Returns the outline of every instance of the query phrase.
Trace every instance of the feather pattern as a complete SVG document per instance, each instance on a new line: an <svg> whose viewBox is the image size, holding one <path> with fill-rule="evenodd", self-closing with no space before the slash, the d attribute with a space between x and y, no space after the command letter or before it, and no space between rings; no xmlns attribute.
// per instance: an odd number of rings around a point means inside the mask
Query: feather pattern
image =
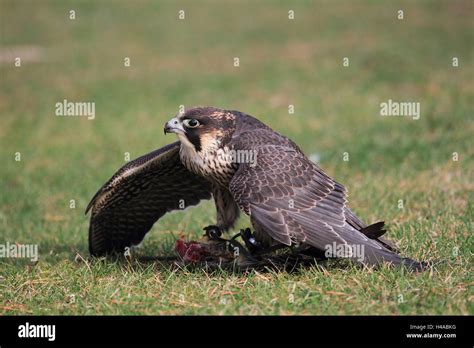
<svg viewBox="0 0 474 348"><path fill-rule="evenodd" d="M241 164L230 183L229 188L237 203L246 214L250 215L255 229L261 233L269 235L273 240L286 245L291 245L304 243L322 251L333 245L364 246L363 262L372 266L386 260L393 263L411 263L412 260L402 258L391 250L389 243L379 240L384 231L382 222L367 227L347 206L347 192L345 187L331 178L312 162L288 139L268 129L255 129L234 137L234 147L256 151L257 165Z"/></svg>
<svg viewBox="0 0 474 348"><path fill-rule="evenodd" d="M180 142L176 142L152 152L130 162L117 171L107 183L98 191L89 204L85 212L92 210L89 232L89 247L92 255L102 255L113 252L121 252L128 246L139 244L156 221L166 213L175 210L180 210L186 207L198 204L203 199L211 199L211 184L206 180L187 170L182 164L179 157Z"/></svg>
<svg viewBox="0 0 474 348"><path fill-rule="evenodd" d="M355 215L347 205L347 190L306 157L299 147L290 139L276 132L260 121L239 111L198 106L165 124L165 131L177 133L180 141L169 145L141 157L122 167L94 196L86 211L92 210L89 233L90 251L93 255L101 255L139 243L157 220L167 212L194 205L213 196L217 207L217 224L224 230L230 228L238 217L240 209L249 216L261 244L302 245L323 253L330 246L363 246L363 255L356 255L358 260L370 265L376 265L383 261L406 265L413 269L423 269L424 264L398 255L393 244L381 237L385 233L383 221L368 226ZM233 161L231 156L243 151L251 154L252 162ZM193 127L183 128L184 121L193 123ZM349 258L356 259L353 254Z"/></svg>

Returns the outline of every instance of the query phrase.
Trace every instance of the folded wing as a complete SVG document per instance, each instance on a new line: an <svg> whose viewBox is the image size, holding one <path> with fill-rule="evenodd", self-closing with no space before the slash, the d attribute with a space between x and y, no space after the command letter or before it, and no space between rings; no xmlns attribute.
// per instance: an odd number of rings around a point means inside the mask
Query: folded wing
<svg viewBox="0 0 474 348"><path fill-rule="evenodd" d="M241 164L230 184L230 190L238 204L251 218L258 230L263 231L275 240L283 244L306 243L323 252L330 245L363 245L365 249L364 262L368 264L377 264L383 260L402 264L402 259L381 242L377 240L383 233L383 222L367 227L346 207L347 198L346 189L327 175L309 160L297 149L287 145L277 145L273 144L255 147L257 165ZM244 143L235 146L245 147Z"/></svg>

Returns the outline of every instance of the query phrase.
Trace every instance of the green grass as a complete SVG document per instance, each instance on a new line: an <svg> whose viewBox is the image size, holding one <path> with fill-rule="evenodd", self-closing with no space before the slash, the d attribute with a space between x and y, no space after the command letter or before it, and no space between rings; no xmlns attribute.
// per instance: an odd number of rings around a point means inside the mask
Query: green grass
<svg viewBox="0 0 474 348"><path fill-rule="evenodd" d="M39 244L40 260L36 265L26 260L0 259L0 314L474 314L473 300L474 130L473 1L422 1L418 2L358 1L299 1L289 7L283 1L175 2L139 1L132 6L123 1L40 2L0 0L1 56L19 46L42 47L42 55L15 68L10 60L0 62L0 153L1 159L0 242ZM350 190L350 206L367 222L385 220L389 225L389 237L398 243L404 255L419 259L442 259L448 261L422 274L411 274L400 268L383 268L377 271L333 263L290 274L285 272L252 272L242 274L225 271L175 270L153 262L88 260L87 246L88 219L83 212L94 192L124 163L124 151L135 157L176 140L171 136L163 137L162 124L177 112L179 104L220 106L248 112L299 143L307 154L319 153L322 167ZM173 255L173 241L182 233L194 239L214 220L214 206L209 201L196 208L163 217L153 228L137 255ZM379 103L388 100L421 102L421 119L379 117ZM96 102L96 119L55 117L54 104L63 100ZM295 9L296 21L287 20L288 9ZM68 10L76 9L76 21L68 20ZM186 20L178 21L178 10L186 9ZM396 19L397 9L405 10L405 20ZM122 66L125 56L131 57L131 68ZM342 67L342 57L350 57L350 67ZM459 57L460 67L451 67L452 57ZM295 104L295 115L288 115L288 104ZM240 68L233 67L233 57L240 57ZM248 227L248 219L242 218L238 227ZM15 152L21 152L21 162L14 161ZM68 206L72 198L77 203L74 210ZM452 161L453 151L459 154L459 161ZM349 161L343 161L343 152L349 152ZM397 207L401 198L405 207Z"/></svg>

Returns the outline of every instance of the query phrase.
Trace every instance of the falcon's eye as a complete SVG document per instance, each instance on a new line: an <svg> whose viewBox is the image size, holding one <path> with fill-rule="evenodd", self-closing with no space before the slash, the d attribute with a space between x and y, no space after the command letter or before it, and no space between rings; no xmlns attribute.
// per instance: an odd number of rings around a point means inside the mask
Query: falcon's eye
<svg viewBox="0 0 474 348"><path fill-rule="evenodd" d="M200 124L201 123L197 120L195 119L185 119L183 122L184 125L188 128L195 128L199 126Z"/></svg>

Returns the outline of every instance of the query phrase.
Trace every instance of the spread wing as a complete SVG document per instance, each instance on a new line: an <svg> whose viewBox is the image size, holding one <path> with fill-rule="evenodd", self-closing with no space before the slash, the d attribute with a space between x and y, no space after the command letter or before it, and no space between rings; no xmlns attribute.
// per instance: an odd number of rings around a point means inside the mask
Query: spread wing
<svg viewBox="0 0 474 348"><path fill-rule="evenodd" d="M256 165L249 163L241 164L230 184L230 190L239 206L251 217L253 222L258 225L259 230L263 231L275 240L286 245L303 242L323 251L330 245L336 244L365 245L365 262L372 264L378 263L382 259L389 261L400 261L399 257L387 249L380 243L366 236L353 226L358 223L362 229L365 225L352 214L347 217L346 198L346 189L327 175L318 167L304 156L301 151L287 143L279 145L274 141L272 144L253 147L255 152ZM236 142L236 147L244 148L248 145ZM259 137L259 132L252 132L251 137ZM381 235L370 231L376 239ZM380 230L384 223L379 223L376 229Z"/></svg>
<svg viewBox="0 0 474 348"><path fill-rule="evenodd" d="M89 232L89 245L90 253L97 256L112 252L122 252L126 247L140 243L156 221L166 213L171 211L198 204L203 199L211 199L211 188L209 182L188 171L182 164L179 157L179 141L145 155L130 162L118 170L112 177L93 197L86 210L86 215L89 210L92 210Z"/></svg>

